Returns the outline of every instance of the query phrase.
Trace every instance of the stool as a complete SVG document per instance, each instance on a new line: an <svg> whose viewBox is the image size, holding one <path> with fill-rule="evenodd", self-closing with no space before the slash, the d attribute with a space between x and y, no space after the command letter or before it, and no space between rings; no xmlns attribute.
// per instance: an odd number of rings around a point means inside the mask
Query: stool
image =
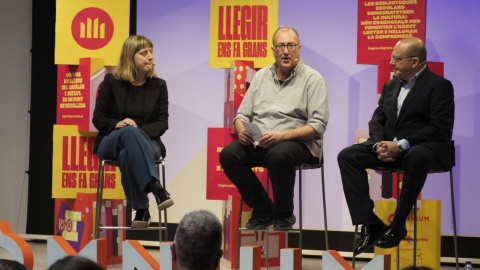
<svg viewBox="0 0 480 270"><path fill-rule="evenodd" d="M447 169L432 169L427 173L440 173L449 172L450 177L450 181L451 201L453 222L454 234L454 244L456 263L456 269L459 270L459 262L457 240L456 218L455 211L454 195L453 182L453 169L452 169L455 163L453 158L453 163L451 167ZM408 241L414 241L413 262L413 266L416 266L417 239L417 202L415 202L413 210L414 212L414 235L413 239L402 239ZM379 170L383 172L391 172L397 174L397 203L398 205L399 195L400 184L399 186L400 174L404 174L403 168L387 168L382 167L378 168L374 168L374 170ZM358 224L355 227L355 232L353 249L355 249L357 240L360 236L358 232ZM397 269L399 269L399 255L400 253L399 246L397 246ZM355 254L353 254L352 267L355 268ZM453 148L453 141L451 144Z"/></svg>
<svg viewBox="0 0 480 270"><path fill-rule="evenodd" d="M323 207L324 218L325 234L325 240L326 250L330 249L329 248L328 241L328 229L327 224L326 205L325 192L324 175L324 171L323 156L321 160L318 164L303 164L295 168L299 171L299 229L294 229L287 231L276 231L272 229L254 230L257 231L266 231L266 266L268 269L268 242L269 232L299 233L299 248L302 248L303 227L302 202L302 171L308 169L314 169L321 168L322 187ZM236 258L235 269L239 269L238 268L240 257L239 258L240 245L240 231L254 231L246 228L241 228L241 220L243 204L243 199L241 199L240 204L240 208L239 212L237 236L236 251ZM270 178L267 173L267 195L269 192Z"/></svg>
<svg viewBox="0 0 480 270"><path fill-rule="evenodd" d="M103 197L103 190L105 174L105 165L118 166L114 160L99 159L98 181L97 190L97 196L96 201L97 209L95 219L94 235L93 239L98 239L100 235L100 229L111 230L159 230L159 241L162 242L162 230L165 231L165 239L168 240L168 229L167 212L165 209L164 212L165 225L163 228L161 225L161 213L159 213L159 227L137 228L114 226L101 226L100 222L101 216L101 208ZM157 167L157 168L162 167L162 175L161 173L162 183L163 187L165 187L165 162L163 158L154 161Z"/></svg>

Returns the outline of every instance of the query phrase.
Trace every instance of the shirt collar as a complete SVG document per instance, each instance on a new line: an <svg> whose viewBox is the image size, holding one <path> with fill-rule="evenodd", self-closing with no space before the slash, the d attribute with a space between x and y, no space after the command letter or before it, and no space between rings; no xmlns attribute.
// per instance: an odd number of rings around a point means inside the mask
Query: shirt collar
<svg viewBox="0 0 480 270"><path fill-rule="evenodd" d="M290 75L287 79L288 80L291 78L295 77L303 68L304 66L303 59L300 57L297 64L292 71ZM276 62L270 66L270 69L274 77L276 78L276 74L277 64Z"/></svg>
<svg viewBox="0 0 480 270"><path fill-rule="evenodd" d="M425 70L426 66L425 64L424 66L407 82L406 82L402 80L401 80L403 84L408 86L409 85L413 85L416 81L422 72Z"/></svg>

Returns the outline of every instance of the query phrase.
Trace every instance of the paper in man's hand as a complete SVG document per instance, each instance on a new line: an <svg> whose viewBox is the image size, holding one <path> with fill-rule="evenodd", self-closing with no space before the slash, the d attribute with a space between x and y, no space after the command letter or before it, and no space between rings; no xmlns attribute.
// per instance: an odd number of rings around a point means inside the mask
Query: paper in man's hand
<svg viewBox="0 0 480 270"><path fill-rule="evenodd" d="M242 123L245 129L249 131L252 135L252 136L256 143L257 142L258 142L263 135L259 128L257 124L247 122L243 121L242 122Z"/></svg>

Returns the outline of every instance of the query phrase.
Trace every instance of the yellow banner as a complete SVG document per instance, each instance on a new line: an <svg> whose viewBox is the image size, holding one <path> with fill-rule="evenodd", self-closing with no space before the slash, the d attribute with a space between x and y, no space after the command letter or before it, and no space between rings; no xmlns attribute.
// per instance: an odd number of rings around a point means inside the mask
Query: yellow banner
<svg viewBox="0 0 480 270"><path fill-rule="evenodd" d="M429 267L435 270L440 270L441 225L441 201L437 200L421 200L417 213L417 266ZM396 208L396 201L392 200L384 200L380 201L376 201L376 213L384 222L388 224L393 220L394 212ZM413 241L401 241L399 246L400 250L400 269L413 265L413 250L414 245ZM392 269L395 269L397 262L397 252L396 248L384 249L375 247L375 255L384 254L391 254L392 262ZM412 210L406 221L407 233L407 238L414 239L414 221L413 212Z"/></svg>
<svg viewBox="0 0 480 270"><path fill-rule="evenodd" d="M126 0L84 0L80 1L68 0L57 0L56 11L56 29L55 52L55 64L70 65L78 65L80 58L90 57L104 59L106 66L113 66L117 64L123 42L129 36L129 13L130 1Z"/></svg>
<svg viewBox="0 0 480 270"><path fill-rule="evenodd" d="M245 60L254 61L255 68L261 68L273 63L274 61L271 49L272 43L272 35L277 28L278 20L278 0L211 0L210 43L210 57L209 66L212 68L230 68L232 60Z"/></svg>
<svg viewBox="0 0 480 270"><path fill-rule="evenodd" d="M76 198L77 192L86 193L96 193L98 178L98 157L92 153L93 149L93 145L97 132L78 132L78 127L75 125L55 125L53 136L52 198ZM125 197L121 181L121 176L117 167L111 166L106 166L105 171L103 199L124 199Z"/></svg>

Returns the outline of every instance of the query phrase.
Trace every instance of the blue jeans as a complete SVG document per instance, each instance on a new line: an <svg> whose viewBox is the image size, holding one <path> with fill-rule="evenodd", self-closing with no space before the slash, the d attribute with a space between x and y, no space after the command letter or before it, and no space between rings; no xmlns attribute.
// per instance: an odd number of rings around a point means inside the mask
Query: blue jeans
<svg viewBox="0 0 480 270"><path fill-rule="evenodd" d="M159 173L154 160L160 158L160 146L155 140L151 140L145 132L133 126L127 126L113 131L102 139L99 145L96 153L99 158L104 159L115 160L121 172L121 180L127 199L134 209L147 209L149 206L149 199L147 195L144 191L150 181L159 181Z"/></svg>

